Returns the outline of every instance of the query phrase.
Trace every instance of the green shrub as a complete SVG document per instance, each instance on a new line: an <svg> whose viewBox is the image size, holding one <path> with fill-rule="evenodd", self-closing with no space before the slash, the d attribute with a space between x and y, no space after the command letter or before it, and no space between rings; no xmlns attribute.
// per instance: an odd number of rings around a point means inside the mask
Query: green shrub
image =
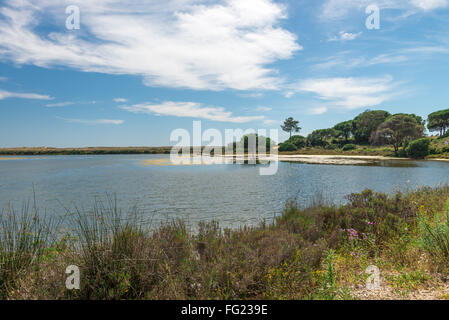
<svg viewBox="0 0 449 320"><path fill-rule="evenodd" d="M420 240L420 245L428 252L435 262L439 263L444 266L447 266L449 259L449 199L446 204L446 214L444 219L438 219L436 214L432 222L426 217L422 214L420 215L419 224L420 231L421 235Z"/></svg>
<svg viewBox="0 0 449 320"><path fill-rule="evenodd" d="M326 148L324 149L329 150L335 150L339 148L339 146L335 144L330 144L324 147Z"/></svg>
<svg viewBox="0 0 449 320"><path fill-rule="evenodd" d="M434 147L430 147L429 150L429 154L430 154L432 155L441 153L438 149Z"/></svg>
<svg viewBox="0 0 449 320"><path fill-rule="evenodd" d="M319 286L317 290L310 298L314 300L354 300L348 288L340 288L337 282L337 273L335 269L334 263L335 257L335 251L331 249L325 252L325 258L323 262L323 269L326 271L317 278Z"/></svg>
<svg viewBox="0 0 449 320"><path fill-rule="evenodd" d="M409 143L409 144L405 150L407 155L408 156L412 158L419 159L425 158L426 156L430 154L430 139L426 138L420 138L422 139L415 140Z"/></svg>
<svg viewBox="0 0 449 320"><path fill-rule="evenodd" d="M287 139L286 143L290 143L294 145L299 149L306 147L307 141L305 137L298 135L294 135L296 136L292 136L288 141Z"/></svg>
<svg viewBox="0 0 449 320"><path fill-rule="evenodd" d="M356 145L352 144L348 144L344 145L342 150L345 151L355 150L357 148Z"/></svg>
<svg viewBox="0 0 449 320"><path fill-rule="evenodd" d="M297 149L298 148L294 145L290 143L286 142L287 143L282 143L280 146L279 151L282 152L287 152L296 151Z"/></svg>
<svg viewBox="0 0 449 320"><path fill-rule="evenodd" d="M409 156L405 148L402 148L398 150L397 157L404 158L409 157Z"/></svg>

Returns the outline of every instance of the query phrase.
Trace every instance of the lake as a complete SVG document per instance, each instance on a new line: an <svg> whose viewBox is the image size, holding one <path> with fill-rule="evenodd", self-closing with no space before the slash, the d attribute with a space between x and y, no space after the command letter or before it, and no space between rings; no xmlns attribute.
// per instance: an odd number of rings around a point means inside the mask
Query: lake
<svg viewBox="0 0 449 320"><path fill-rule="evenodd" d="M259 176L259 165L228 164L204 166L165 166L156 164L166 162L168 155L94 155L90 156L50 156L2 157L0 161L0 209L11 205L19 210L25 201L32 200L34 194L40 209L54 215L62 214L77 207L86 210L92 207L96 199L105 199L115 195L121 208L127 209L137 205L148 219L149 223L156 225L168 219L182 218L191 226L202 220L218 220L221 226L236 227L246 224L255 225L264 219L269 220L281 213L287 200L295 198L304 207L319 197L333 203L344 203L347 194L361 191L367 188L390 193L399 190L406 191L423 185L434 186L449 183L449 163L434 161L380 161L374 165L319 165L281 162L275 176ZM148 165L147 160L151 160L155 165Z"/></svg>

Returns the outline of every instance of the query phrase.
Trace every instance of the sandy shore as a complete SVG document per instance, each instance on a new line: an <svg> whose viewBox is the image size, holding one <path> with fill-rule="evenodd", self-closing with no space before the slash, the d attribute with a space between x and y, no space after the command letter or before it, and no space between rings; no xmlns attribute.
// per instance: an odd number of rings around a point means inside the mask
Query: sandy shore
<svg viewBox="0 0 449 320"><path fill-rule="evenodd" d="M375 163L384 160L397 160L397 158L391 158L379 156L340 156L318 155L279 155L281 156L268 157L270 156L262 157L257 157L257 159L253 159L254 163L257 161L264 162L274 161L287 162L293 162L313 164L323 164L346 165L359 165ZM170 159L148 159L143 161L142 164L146 166L150 165L163 166L167 166L179 164L180 165L197 165L233 163L235 161L239 162L250 161L249 156L233 156L223 155L220 162L220 158L208 157L181 157L178 159L184 159L179 163L172 163Z"/></svg>
<svg viewBox="0 0 449 320"><path fill-rule="evenodd" d="M440 161L449 162L449 159L440 158L437 158L433 159L429 159L427 160L434 161Z"/></svg>
<svg viewBox="0 0 449 320"><path fill-rule="evenodd" d="M300 163L317 164L349 165L375 164L381 161L387 161L391 160L400 161L414 161L413 159L405 158L400 158L380 156L368 156L346 155L279 155L276 157L271 157L267 156L256 160L265 161L296 162ZM148 159L143 161L143 165L157 165L159 166L174 165L169 159ZM191 165L196 165L217 163L216 158L202 157L204 158L193 158L198 161L192 161ZM241 156L223 155L224 163L231 163L236 160L239 161L249 161L247 156ZM23 157L6 156L0 157L0 161L5 160L16 160L27 159ZM436 158L434 159L427 159L427 161L438 161L449 162L449 159ZM187 160L183 165L189 164ZM188 157L185 159L192 159Z"/></svg>
<svg viewBox="0 0 449 320"><path fill-rule="evenodd" d="M26 158L20 157L0 157L0 161L15 160L19 160L24 159Z"/></svg>
<svg viewBox="0 0 449 320"><path fill-rule="evenodd" d="M373 163L384 160L409 160L407 159L400 159L391 157L377 156L348 156L340 155L342 156L330 155L279 155L279 161L299 162L303 163L320 164L338 164L342 165L361 164L368 164Z"/></svg>
<svg viewBox="0 0 449 320"><path fill-rule="evenodd" d="M330 155L280 155L277 157L262 157L257 160L264 161L273 161L290 162L294 162L314 164L325 164L348 165L369 164L374 163L385 160L409 160L411 159L379 156L362 156ZM241 161L244 157L233 157L237 160ZM224 158L231 158L234 156L226 156L225 154ZM245 155L244 160L249 160Z"/></svg>

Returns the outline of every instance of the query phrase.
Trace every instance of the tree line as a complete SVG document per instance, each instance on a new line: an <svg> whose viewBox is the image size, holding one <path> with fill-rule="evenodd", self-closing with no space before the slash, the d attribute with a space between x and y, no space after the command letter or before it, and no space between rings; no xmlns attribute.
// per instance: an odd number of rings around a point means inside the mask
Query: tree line
<svg viewBox="0 0 449 320"><path fill-rule="evenodd" d="M299 121L290 118L286 119L281 127L284 131L290 133L290 138L285 142L280 145L280 151L294 151L306 147L317 147L329 149L334 149L341 148L344 150L356 149L356 145L391 145L397 157L401 149L405 150L413 141L425 138L425 129L427 124L427 129L431 132L437 132L440 137L449 135L449 109L432 112L428 117L427 121L421 117L414 114L407 114L403 113L391 114L387 111L381 110L368 110L360 114L352 120L341 122L330 128L315 130L306 137L292 134L300 132ZM416 148L417 143L423 148L428 148L430 141L422 140L413 144Z"/></svg>

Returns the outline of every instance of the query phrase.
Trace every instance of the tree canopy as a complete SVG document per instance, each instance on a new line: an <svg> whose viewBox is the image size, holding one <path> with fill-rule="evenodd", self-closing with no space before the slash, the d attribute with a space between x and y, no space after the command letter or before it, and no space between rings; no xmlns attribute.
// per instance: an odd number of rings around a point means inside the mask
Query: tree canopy
<svg viewBox="0 0 449 320"><path fill-rule="evenodd" d="M259 136L259 135L255 133L251 133L244 136L243 136L239 142L234 142L233 144L233 148L235 152L238 147L242 147L245 152L251 151L249 152L254 152L259 151L259 142L260 140L262 145L265 140L265 144L266 152L268 152L276 145L270 138L263 136Z"/></svg>
<svg viewBox="0 0 449 320"><path fill-rule="evenodd" d="M319 146L323 147L328 143L325 141L331 138L336 136L336 130L332 128L328 128L330 129L322 129L313 131L307 138L307 141L309 145L314 146Z"/></svg>
<svg viewBox="0 0 449 320"><path fill-rule="evenodd" d="M370 111L372 110L367 110L361 114L356 117L353 122L353 131L356 142L360 144L369 144L372 133L376 131L379 125L385 121L390 115L390 113L386 111L382 110Z"/></svg>
<svg viewBox="0 0 449 320"><path fill-rule="evenodd" d="M349 120L349 121L342 122L334 126L334 130L336 130L336 137L341 138L342 138L347 142L353 133L353 128L354 122L353 120Z"/></svg>
<svg viewBox="0 0 449 320"><path fill-rule="evenodd" d="M300 122L295 120L291 117L289 117L289 118L285 120L283 125L281 125L282 130L289 133L291 139L292 133L293 132L298 132L302 129L298 126L299 123Z"/></svg>
<svg viewBox="0 0 449 320"><path fill-rule="evenodd" d="M374 144L391 144L394 148L395 155L398 155L399 148L408 140L416 139L423 136L424 128L423 123L419 121L415 115L397 114L390 117L378 127L376 131L372 135L370 140Z"/></svg>
<svg viewBox="0 0 449 320"><path fill-rule="evenodd" d="M440 136L444 135L449 127L449 109L445 109L447 110L442 110L432 113L428 116L427 127L429 131L433 132L437 132L439 131Z"/></svg>

